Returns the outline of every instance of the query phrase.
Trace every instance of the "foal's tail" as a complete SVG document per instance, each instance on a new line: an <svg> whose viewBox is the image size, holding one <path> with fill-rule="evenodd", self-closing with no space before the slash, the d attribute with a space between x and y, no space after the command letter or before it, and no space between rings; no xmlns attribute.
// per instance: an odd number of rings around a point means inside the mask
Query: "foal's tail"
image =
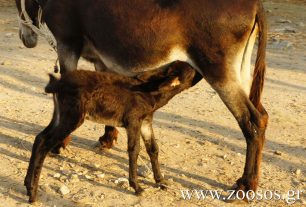
<svg viewBox="0 0 306 207"><path fill-rule="evenodd" d="M57 79L54 75L50 74L49 73L49 78L50 78L49 82L45 88L45 92L48 93L56 93L59 91L60 85L59 87L60 83L59 85L59 79Z"/></svg>
<svg viewBox="0 0 306 207"><path fill-rule="evenodd" d="M261 1L259 1L259 7L256 16L256 20L255 20L258 25L259 36L258 43L258 48L255 66L253 77L252 85L251 86L250 96L249 98L256 108L258 108L260 104L261 94L263 89L265 72L266 68L266 62L265 64L266 55L267 33L267 25L266 21L265 12Z"/></svg>

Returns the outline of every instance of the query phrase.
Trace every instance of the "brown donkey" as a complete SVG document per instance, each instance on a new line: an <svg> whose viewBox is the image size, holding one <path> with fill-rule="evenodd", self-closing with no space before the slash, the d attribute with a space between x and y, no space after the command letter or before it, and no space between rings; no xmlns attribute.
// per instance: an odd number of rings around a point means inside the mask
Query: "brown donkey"
<svg viewBox="0 0 306 207"><path fill-rule="evenodd" d="M217 92L236 119L245 137L247 146L246 161L243 174L237 182L237 190L257 190L262 152L268 118L268 114L260 102L264 81L265 67L265 55L267 32L265 13L261 0L111 0L25 0L27 12L35 25L37 21L37 11L40 6L43 13L43 18L53 34L57 42L57 49L62 73L76 69L79 58L89 56L92 61L101 63L101 69L107 69L128 76L134 76L145 71L157 69L177 60L188 62L200 73ZM36 39L25 25L20 24L22 41L30 46L35 46ZM259 36L258 47L253 78L251 76L251 59L253 47L257 36ZM20 7L20 0L16 0L21 17L23 17Z"/></svg>
<svg viewBox="0 0 306 207"><path fill-rule="evenodd" d="M64 139L81 125L87 119L113 126L123 127L127 130L128 140L129 168L129 180L130 184L135 190L136 194L140 194L143 190L139 185L137 181L137 159L140 149L140 136L142 137L151 161L155 181L159 184L166 184L161 174L158 159L158 146L155 140L152 125L153 113L158 109L168 103L171 98L182 91L192 86L202 79L201 75L196 72L189 64L182 62L175 62L170 67L163 71L151 73L148 81L145 82L111 73L106 72L78 71L69 72L58 80L54 76L50 75L50 81L44 90L48 93L53 93L54 105L54 112L52 120L48 126L40 133L36 137L33 147L29 166L25 180L25 184L30 202L35 202L39 179L44 160L48 152L62 143Z"/></svg>

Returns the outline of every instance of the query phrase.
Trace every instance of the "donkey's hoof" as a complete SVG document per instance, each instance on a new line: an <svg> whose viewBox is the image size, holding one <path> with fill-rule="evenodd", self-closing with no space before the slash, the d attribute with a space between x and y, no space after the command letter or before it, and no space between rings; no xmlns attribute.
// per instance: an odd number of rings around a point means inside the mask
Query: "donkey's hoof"
<svg viewBox="0 0 306 207"><path fill-rule="evenodd" d="M224 200L225 202L230 203L236 203L234 204L243 203L249 203L250 201L246 195L250 192L248 191L253 191L254 195L256 193L257 185L257 181L255 180L250 180L243 178L241 178L236 181L236 183L230 189L235 191L231 196Z"/></svg>
<svg viewBox="0 0 306 207"><path fill-rule="evenodd" d="M114 130L106 132L104 135L99 138L99 142L100 142L102 150L103 149L110 149L114 146L114 142L117 142L118 137L118 133L119 133L117 129L114 129Z"/></svg>

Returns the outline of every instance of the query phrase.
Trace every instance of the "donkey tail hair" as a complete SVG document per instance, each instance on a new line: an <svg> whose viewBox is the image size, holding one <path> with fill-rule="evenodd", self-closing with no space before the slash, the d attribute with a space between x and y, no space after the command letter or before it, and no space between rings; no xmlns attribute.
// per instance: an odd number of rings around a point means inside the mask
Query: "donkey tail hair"
<svg viewBox="0 0 306 207"><path fill-rule="evenodd" d="M257 109L260 105L260 101L263 88L264 84L264 80L266 68L266 61L265 63L266 55L267 33L267 25L266 21L265 12L262 4L260 0L258 11L256 15L256 22L258 25L259 31L258 48L254 71L252 84L251 86L250 97L249 97L251 101Z"/></svg>

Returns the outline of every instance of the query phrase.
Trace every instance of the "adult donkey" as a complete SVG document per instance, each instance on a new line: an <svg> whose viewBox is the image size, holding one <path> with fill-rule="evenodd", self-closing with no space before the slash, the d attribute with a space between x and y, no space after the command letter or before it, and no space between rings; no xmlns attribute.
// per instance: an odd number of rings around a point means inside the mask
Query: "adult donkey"
<svg viewBox="0 0 306 207"><path fill-rule="evenodd" d="M256 190L258 183L259 172L266 127L268 120L268 115L260 101L264 82L266 38L266 21L263 6L260 0L138 0L35 0L26 0L26 8L35 25L36 23L37 11L40 6L43 11L43 18L56 39L60 66L62 73L76 68L78 60L84 50L91 52L95 60L101 61L109 70L129 76L135 76L145 70L151 70L165 66L176 60L186 61L202 74L207 81L217 92L236 119L246 139L247 148L245 168L242 177L237 180L237 190ZM259 42L253 77L251 82L251 55L257 34L259 37ZM20 12L20 0L16 0ZM25 26L21 25L21 31L25 31ZM36 152L35 144L32 153ZM29 38L22 33L23 38Z"/></svg>
<svg viewBox="0 0 306 207"><path fill-rule="evenodd" d="M20 23L19 36L23 43L27 48L32 48L36 46L38 41L38 36L37 31L42 28L39 28L41 22L41 17L39 13L39 9L41 9L38 3L30 0L16 0L16 4L19 11L20 17ZM105 134L99 138L102 148L110 148L113 146L113 142L118 139L117 138L119 132L115 127L111 126L105 126ZM89 61L93 63L96 71L103 71L107 69L103 62L95 55L89 46L89 44L83 46L82 57ZM71 138L67 137L62 144L51 151L54 153L60 154L60 148L67 145ZM53 38L49 38L49 40L47 39L53 48L56 48L56 42L53 42ZM61 70L62 75L67 70ZM50 34L46 34L42 34L47 36ZM35 29L37 30L33 30L33 26Z"/></svg>

